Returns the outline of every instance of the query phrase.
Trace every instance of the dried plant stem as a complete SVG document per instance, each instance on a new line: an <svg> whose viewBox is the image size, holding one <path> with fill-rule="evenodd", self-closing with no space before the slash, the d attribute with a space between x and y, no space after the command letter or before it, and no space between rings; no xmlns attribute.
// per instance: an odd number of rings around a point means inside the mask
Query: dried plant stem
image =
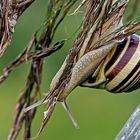
<svg viewBox="0 0 140 140"><path fill-rule="evenodd" d="M18 57L7 66L3 69L3 73L0 77L0 83L4 82L8 77L10 73L16 69L16 67L17 67L22 64L28 61L32 61L34 58L34 60L40 58L40 59L46 57L50 55L61 48L64 44L64 40L62 41L61 41L56 44L53 44L55 45L49 48L46 48L42 50L38 50L34 52L30 52L29 49L30 46L27 47Z"/></svg>
<svg viewBox="0 0 140 140"><path fill-rule="evenodd" d="M64 1L60 0L50 0L49 3L48 8L49 6L48 11L45 23L43 27L43 31L40 37L36 38L34 35L29 46L24 50L22 54L17 57L9 66L4 69L4 73L1 77L1 82L5 80L10 72L16 67L27 60L32 60L31 68L27 79L26 85L24 89L21 93L17 102L12 128L10 132L7 140L15 140L24 123L25 123L24 133L23 138L25 140L31 137L31 127L32 121L35 115L36 109L31 110L25 113L24 110L26 107L36 102L38 97L38 95L40 92L40 87L42 74L43 64L43 58L48 56L55 52L59 49L64 45L64 41L56 42L53 46L52 41L52 40L56 30L59 26L59 25L63 20L71 7L76 1L77 0L69 0L66 4ZM31 53L31 47L35 47L35 51Z"/></svg>
<svg viewBox="0 0 140 140"><path fill-rule="evenodd" d="M17 1L13 0L0 0L0 58L3 55L11 41L13 33L14 33L14 29L17 23L18 18L21 16L21 15L26 9L28 7L35 1L33 0L15 0Z"/></svg>
<svg viewBox="0 0 140 140"><path fill-rule="evenodd" d="M118 25L118 22L121 21L128 2L127 0L118 1L113 4L112 8L110 7L112 3L112 0L95 1L89 0L88 3L86 12L85 17L82 24L80 33L78 35L73 45L73 46L69 52L60 70L54 79L54 80L50 89L50 90L44 99L42 103L46 101L49 101L47 111L45 111L44 119L42 120L42 124L36 137L35 136L36 139L43 130L52 114L52 109L51 107L55 99L62 102L74 88L80 84L80 82L78 83L74 81L73 80L71 84L76 84L67 92L67 88L69 88L72 73L74 72L74 67L77 63L78 60L85 54L90 51L93 51L94 49L101 48L102 46L110 44L114 42L120 42L127 37L135 32L140 29L140 22L132 22L126 25L122 25L117 28L112 29L113 25ZM110 32L104 36L104 32L107 32L110 28ZM115 16L115 20L111 20L109 19ZM102 13L100 12L104 9L105 12ZM81 64L78 68L80 69L82 67ZM107 22L111 23L106 25L106 22ZM54 107L53 105L53 111L54 109L55 105ZM118 10L118 12L114 11ZM105 24L106 26L104 27ZM78 76L77 79L79 78Z"/></svg>
<svg viewBox="0 0 140 140"><path fill-rule="evenodd" d="M62 102L63 107L65 108L75 126L78 127L78 126L66 102L66 98L69 94L75 87L80 85L86 79L82 79L82 78L92 74L88 69L85 73L80 71L83 66L79 66L76 72L81 72L78 77L75 81L71 81L74 71L75 66L84 55L91 51L101 48L106 45L111 45L115 43L120 42L136 31L140 29L140 22L132 22L123 26L120 22L126 9L129 0L122 0L118 1L110 0L83 0L74 13L82 6L85 5L85 16L81 25L80 31L71 49L68 54L61 70L51 87L50 86L50 90L43 100L40 101L38 105L45 104L43 103L48 103L47 109L44 113L42 123L38 132L34 139L38 138L38 137L43 130L52 115L57 102L58 101ZM30 106L38 101L38 97L40 94L40 89L42 78L42 74L44 63L44 58L45 58L58 51L62 47L64 46L65 40L63 39L60 41L54 41L54 36L59 26L66 16L71 7L75 4L77 0L49 0L47 14L43 26L33 34L33 36L27 48L24 49L22 53L15 58L8 66L3 69L3 73L0 77L0 83L2 83L16 67L28 61L32 62L31 63L31 67L26 81L26 84L17 101L11 130L8 136L7 140L15 140L17 137L21 129L24 128L23 140L26 140L31 137L31 133L32 123L37 110L37 104ZM0 0L0 7L2 7L0 15L0 56L2 56L11 40L17 20L23 12L34 0L14 0L8 1ZM68 90L66 88L73 84L76 84Z"/></svg>

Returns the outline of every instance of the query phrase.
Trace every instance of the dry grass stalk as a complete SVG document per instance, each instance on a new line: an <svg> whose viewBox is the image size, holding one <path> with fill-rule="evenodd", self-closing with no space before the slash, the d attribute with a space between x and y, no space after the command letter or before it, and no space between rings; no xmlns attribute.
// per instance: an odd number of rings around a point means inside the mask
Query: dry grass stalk
<svg viewBox="0 0 140 140"><path fill-rule="evenodd" d="M75 83L75 84L72 88L67 91L68 85L69 85L71 81L72 71L75 65L80 58L88 52L98 48L101 48L102 46L110 44L114 42L120 42L131 34L140 29L140 22L132 22L125 25L121 25L119 24L122 19L124 13L128 3L128 0L122 0L114 2L113 0L107 0L109 1L103 0L104 1L97 0L93 1L89 0L87 0L85 4L86 11L81 28L80 32L75 41L73 46L69 52L60 70L52 81L51 85L50 90L44 99L39 102L36 104L26 109L26 111L38 106L47 102L48 106L47 111L44 112L44 118L42 122L42 124L39 130L39 131L35 137L36 138L38 137L46 125L50 117L51 116L56 104L56 101L66 102L66 98L68 95L75 87L80 85L80 83ZM74 120L72 117L72 121ZM74 124L76 123L75 121Z"/></svg>
<svg viewBox="0 0 140 140"><path fill-rule="evenodd" d="M38 38L34 35L28 48L25 49L21 55L20 55L5 69L4 74L1 79L2 82L8 75L5 75L5 73L9 73L18 65L19 65L27 60L32 60L32 63L30 71L27 80L26 85L24 89L21 93L17 102L14 118L13 125L11 130L8 136L7 140L15 140L24 123L25 123L24 133L23 138L25 140L31 136L31 127L32 121L35 115L36 109L31 110L25 113L24 111L25 107L26 107L32 104L37 101L38 95L40 92L41 79L42 75L43 63L43 58L48 56L50 55L59 49L64 45L64 41L61 41L57 42L53 45L52 43L53 37L57 28L58 28L60 23L62 22L70 8L75 2L75 0L70 0L66 3L60 0L51 0L49 3L48 14L43 28L43 32L39 38ZM36 48L35 49L34 52L30 52L32 47ZM37 34L37 33L38 32L34 33Z"/></svg>
<svg viewBox="0 0 140 140"><path fill-rule="evenodd" d="M6 49L10 43L12 38L12 34L14 33L14 29L17 23L18 18L19 18L24 11L25 11L28 6L34 2L34 0L0 0L0 58L3 55Z"/></svg>
<svg viewBox="0 0 140 140"><path fill-rule="evenodd" d="M82 83L78 82L67 92L66 91L68 85L70 84L73 70L74 67L80 58L87 53L103 46L108 45L114 42L119 42L126 38L133 33L140 29L140 22L136 21L124 25L123 26L121 22L129 0L88 0L83 0L79 6L74 13L80 8L83 4L85 8L85 15L79 33L60 70L54 78L51 83L50 90L44 99L36 103L34 103L38 100L38 96L40 92L40 88L42 76L43 62L44 58L50 55L55 52L62 47L63 47L65 40L57 41L53 45L52 41L56 31L60 24L64 19L71 7L75 4L76 0L68 0L65 2L62 0L50 0L48 5L48 9L47 14L44 25L40 30L35 32L27 48L24 49L22 53L3 70L3 73L0 77L0 83L2 83L16 67L23 63L27 61L31 61L31 68L29 74L27 78L26 85L24 89L20 94L16 106L12 128L8 136L7 140L15 140L24 123L25 124L23 138L25 140L31 137L31 128L32 122L36 113L36 107L42 104L48 103L47 111L44 112L44 117L40 128L37 134L34 139L38 138L38 137L43 130L50 118L53 112L56 105L57 101L60 101L68 113L72 120L75 126L78 127L66 103L66 98L73 89ZM0 37L1 35L0 55L2 56L8 45L10 43L16 22L19 17L23 12L34 0L24 0L12 1L5 0L7 1L1 1L0 5L1 9L0 18ZM39 31L43 31L40 37L36 37ZM4 10L6 7L8 10Z"/></svg>
<svg viewBox="0 0 140 140"><path fill-rule="evenodd" d="M28 49L34 45L32 43L32 46L29 45L28 47L24 49L22 53L17 56L17 58L15 58L15 60L10 63L10 64L3 69L3 72L1 76L0 77L0 83L4 82L12 71L14 71L16 68L17 67L22 64L28 61L30 61L40 58L40 59L46 57L50 55L61 48L62 47L63 47L65 40L58 42L53 46L49 48L41 49L43 50L38 50L34 52L30 52L32 51ZM34 41L33 39L32 41Z"/></svg>

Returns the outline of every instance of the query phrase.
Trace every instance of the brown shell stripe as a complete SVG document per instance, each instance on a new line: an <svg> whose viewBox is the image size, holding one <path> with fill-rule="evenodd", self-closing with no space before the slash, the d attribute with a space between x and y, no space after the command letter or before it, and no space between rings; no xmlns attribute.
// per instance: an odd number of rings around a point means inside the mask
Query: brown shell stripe
<svg viewBox="0 0 140 140"><path fill-rule="evenodd" d="M133 77L135 72L137 72L137 64L139 63L139 59L138 56L140 56L139 51L140 53L139 37L135 35L133 35L132 35L130 40L129 38L124 48L124 49L121 54L110 68L106 73L107 73L107 78L109 79L107 84L106 85L106 89L113 92L122 92L124 87L126 88L132 80Z"/></svg>
<svg viewBox="0 0 140 140"><path fill-rule="evenodd" d="M117 90L115 91L118 92L129 91L129 89L133 87L134 85L135 87L135 83L136 85L140 78L140 69L139 64L140 66L140 60L137 65L125 79L120 83L122 86L119 86L121 87Z"/></svg>
<svg viewBox="0 0 140 140"><path fill-rule="evenodd" d="M138 76L139 76L140 69L139 64L140 66L140 58L139 60L140 53L137 51L133 54L136 56L137 54L137 59L138 60L134 59L134 63L137 65L132 69L133 70L129 69L130 67L128 66L128 69L130 72L126 78L120 83L120 88L118 87L116 87L116 92L130 91L128 90L133 87L138 81L139 80ZM136 45L137 50L139 48L139 39L136 35L135 37L136 37L134 41L134 44L132 45ZM130 43L130 47L132 47L131 45ZM131 60L134 58L133 56ZM131 63L130 64L131 66Z"/></svg>
<svg viewBox="0 0 140 140"><path fill-rule="evenodd" d="M134 85L130 88L128 88L130 89L126 91L129 92L133 91L138 88L140 87L140 76L139 79L135 85Z"/></svg>
<svg viewBox="0 0 140 140"><path fill-rule="evenodd" d="M130 41L130 37L128 38L126 43L122 43L116 47L119 48L115 51L114 55L115 56L111 58L110 62L109 62L105 72L107 78L108 76L109 80L110 82L114 77L116 75L110 75L113 74L112 71L115 70L115 69L124 56L126 52L126 51L128 48ZM120 69L116 69L119 71L115 71L117 75L119 73Z"/></svg>
<svg viewBox="0 0 140 140"><path fill-rule="evenodd" d="M107 76L109 72L112 68L112 64L113 65L115 61L116 63L116 61L121 54L121 52L122 54L125 47L124 48L125 44L126 46L127 40L124 41L117 45L117 47L113 48L112 52L110 52L110 57L109 55L110 59L105 69L106 74Z"/></svg>
<svg viewBox="0 0 140 140"><path fill-rule="evenodd" d="M127 86L125 86L120 90L127 92L128 91L132 91L129 89L133 89L133 87L134 87L139 83L140 79L140 60L136 67L137 71L134 73L132 73L136 76L132 76L129 81L130 81ZM133 70L133 72L134 72L134 71Z"/></svg>

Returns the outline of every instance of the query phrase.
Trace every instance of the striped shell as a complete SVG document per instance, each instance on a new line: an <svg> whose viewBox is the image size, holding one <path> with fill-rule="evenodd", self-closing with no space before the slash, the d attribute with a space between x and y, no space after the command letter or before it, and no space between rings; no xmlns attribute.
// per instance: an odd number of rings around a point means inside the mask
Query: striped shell
<svg viewBox="0 0 140 140"><path fill-rule="evenodd" d="M115 92L128 92L133 90L139 87L140 79L140 40L139 36L135 35L131 35L128 39L124 41L115 48L112 56L106 67L105 72L105 74L108 80L105 86L105 87L108 91Z"/></svg>
<svg viewBox="0 0 140 140"><path fill-rule="evenodd" d="M120 92L129 92L134 90L138 88L140 84L140 37L134 34L133 34L126 40L125 40L112 49L108 56L107 62L104 69L104 75L106 79L105 82L98 85L96 84L97 89L98 88L102 87L111 92L119 93ZM86 82L86 86L89 87L94 87L96 86L94 86L97 81L97 78L92 76L82 85L83 87Z"/></svg>

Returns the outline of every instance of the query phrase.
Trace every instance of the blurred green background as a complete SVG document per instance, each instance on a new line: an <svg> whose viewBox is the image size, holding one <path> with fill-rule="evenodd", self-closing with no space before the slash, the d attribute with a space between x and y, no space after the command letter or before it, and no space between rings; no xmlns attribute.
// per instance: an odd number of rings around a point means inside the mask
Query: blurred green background
<svg viewBox="0 0 140 140"><path fill-rule="evenodd" d="M113 94L109 93L104 90L99 90L93 89L83 88L77 87L71 94L68 98L68 102L72 110L72 111L80 126L80 130L76 130L73 126L65 111L64 111L59 102L52 117L47 127L40 136L39 140L54 140L58 139L65 140L113 140L124 124L134 109L140 102L140 90L136 90L136 91L129 94ZM5 66L19 54L29 41L33 32L43 23L43 20L46 13L47 3L45 0L37 1L32 4L32 5L21 17L16 27L12 42L3 58L0 59L0 70L2 73L2 68ZM10 127L12 123L12 116L14 112L15 103L20 92L24 88L26 79L30 68L30 62L22 65L15 70L4 83L0 85L0 140L5 140L8 134ZM49 84L51 80L60 67L70 47L72 46L73 40L75 38L77 29L79 28L82 18L82 13L76 15L67 17L57 32L54 40L58 40L66 38L70 38L66 43L65 47L45 60L44 74L43 78L42 89L41 88L42 93L46 92L49 88ZM40 125L41 120L43 115L44 108L42 105L39 109L36 117L33 124L33 136L37 131ZM132 7L130 5L126 13L127 14ZM21 140L20 135L16 140ZM137 10L136 17L140 11Z"/></svg>

